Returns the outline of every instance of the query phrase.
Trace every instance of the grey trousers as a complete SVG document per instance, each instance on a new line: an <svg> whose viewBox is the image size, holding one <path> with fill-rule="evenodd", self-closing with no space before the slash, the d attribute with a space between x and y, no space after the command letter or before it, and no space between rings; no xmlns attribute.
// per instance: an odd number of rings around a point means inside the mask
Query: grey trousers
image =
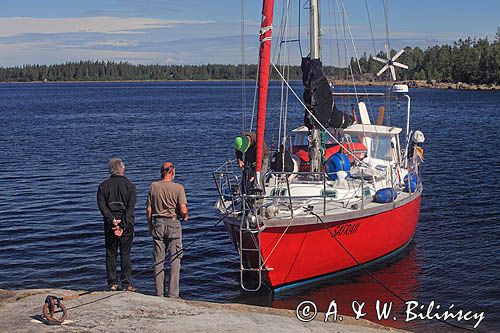
<svg viewBox="0 0 500 333"><path fill-rule="evenodd" d="M157 296L164 297L165 276L164 267L170 264L169 289L168 297L179 297L180 262L183 255L182 248L182 231L180 221L174 219L160 218L156 218L153 225L152 233L154 244L154 262L155 266L154 270L155 278L156 292ZM167 251L168 256L165 255Z"/></svg>

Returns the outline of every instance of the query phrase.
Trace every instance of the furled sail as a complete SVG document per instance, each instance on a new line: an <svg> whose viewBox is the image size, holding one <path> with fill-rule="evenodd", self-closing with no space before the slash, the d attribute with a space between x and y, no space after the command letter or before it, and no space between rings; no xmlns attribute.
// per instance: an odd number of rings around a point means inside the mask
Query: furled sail
<svg viewBox="0 0 500 333"><path fill-rule="evenodd" d="M270 61L270 55L272 31L273 14L274 6L274 0L263 0L262 13L262 17L260 33L259 67L259 77L258 100L257 129L256 134L257 138L256 161L256 174L257 183L260 178L260 173L262 169L262 165L265 125L267 100L269 79Z"/></svg>
<svg viewBox="0 0 500 333"><path fill-rule="evenodd" d="M353 123L353 117L339 110L335 105L329 83L322 70L322 62L318 59L311 59L308 57L302 59L301 69L303 74L302 78L304 87L303 99L307 107L324 127L345 128ZM311 130L314 126L315 122L306 109L304 119L304 124Z"/></svg>

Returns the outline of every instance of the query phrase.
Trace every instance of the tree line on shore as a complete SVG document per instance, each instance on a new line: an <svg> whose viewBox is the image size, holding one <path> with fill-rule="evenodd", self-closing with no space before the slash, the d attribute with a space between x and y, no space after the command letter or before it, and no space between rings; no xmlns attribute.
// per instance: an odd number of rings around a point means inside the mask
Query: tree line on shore
<svg viewBox="0 0 500 333"><path fill-rule="evenodd" d="M416 80L434 80L444 82L459 82L471 84L500 84L500 27L494 41L490 43L487 38L483 39L461 39L455 42L453 46L447 45L435 46L425 49L406 47L404 52L396 61L408 65L408 70L397 70L397 77L399 81ZM361 69L365 79L373 80L383 64L364 54L359 60L359 67L353 58L350 62L354 72L359 75ZM379 52L378 57L385 58L385 53ZM397 51L391 50L391 58Z"/></svg>
<svg viewBox="0 0 500 333"><path fill-rule="evenodd" d="M227 65L217 64L195 65L135 65L125 62L97 61L82 61L53 65L27 65L16 67L0 67L0 82L74 81L156 80L163 81L186 80L228 80L255 79L258 69L257 65ZM397 71L398 80L435 80L443 82L460 82L472 84L500 84L500 27L493 42L486 39L461 39L455 42L453 46L448 45L434 46L426 49L406 47L404 52L397 61L409 66L408 70ZM383 65L373 59L365 53L359 58L359 66L355 59L351 59L352 72L360 79L370 81L382 80L386 77L375 77L377 73ZM325 75L332 79L348 79L351 69L324 66ZM300 80L302 76L300 66L290 66L287 70L287 78L291 80ZM279 79L278 75L275 71L271 71L271 79ZM385 58L385 52L379 52L378 57ZM391 50L391 55L395 54L396 50Z"/></svg>

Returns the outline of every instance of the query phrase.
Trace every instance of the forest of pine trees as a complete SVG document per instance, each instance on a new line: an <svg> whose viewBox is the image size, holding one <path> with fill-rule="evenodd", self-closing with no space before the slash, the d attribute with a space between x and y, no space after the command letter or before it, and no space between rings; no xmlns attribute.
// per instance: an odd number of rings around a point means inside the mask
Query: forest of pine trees
<svg viewBox="0 0 500 333"><path fill-rule="evenodd" d="M407 47L397 61L409 66L409 70L397 70L398 80L434 80L444 82L460 82L474 84L500 84L500 27L495 39L491 44L487 39L474 40L469 38L455 42L453 46L447 45L429 47L425 50L418 48ZM364 79L375 79L375 74L383 65L365 54L359 60L359 64L363 73L367 73ZM354 72L359 74L359 69L353 58L350 62ZM378 56L384 58L385 53L379 53ZM396 51L392 50L390 55L394 55Z"/></svg>
<svg viewBox="0 0 500 333"><path fill-rule="evenodd" d="M132 80L158 80L162 81L179 80L240 80L242 76L242 65L232 65L211 64L203 65L134 65L124 62L81 61L55 65L28 65L17 67L0 68L0 82L72 81L109 81ZM425 49L407 47L397 61L409 65L409 70L397 70L398 80L434 80L444 82L460 82L472 84L493 84L500 85L500 27L496 34L496 39L492 43L487 39L473 39L469 38L455 42L453 46L447 45L429 47ZM383 64L371 59L371 55L364 54L359 60L359 66L353 58L351 64L353 71L360 78L366 80L384 80L375 76ZM341 68L326 67L324 69L326 75L332 79L347 79L348 70ZM257 71L257 65L245 65L245 79L255 79ZM301 73L300 66L292 66L289 71L289 80L301 80ZM377 56L385 58L385 54L381 51ZM278 79L277 75L272 71L272 79ZM397 51L391 50L392 56Z"/></svg>

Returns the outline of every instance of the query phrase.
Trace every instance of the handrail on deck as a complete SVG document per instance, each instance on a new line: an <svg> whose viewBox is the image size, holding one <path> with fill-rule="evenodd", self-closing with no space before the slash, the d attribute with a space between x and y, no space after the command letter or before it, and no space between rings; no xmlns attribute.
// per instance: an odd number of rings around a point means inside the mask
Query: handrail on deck
<svg viewBox="0 0 500 333"><path fill-rule="evenodd" d="M241 214L244 203L248 198L256 202L262 202L258 205L264 208L272 204L278 207L286 207L293 219L295 211L299 206L304 205L307 199L323 198L323 215L326 215L327 202L335 202L341 204L345 208L351 204L356 204L357 209L365 210L366 202L365 194L367 186L367 182L361 169L361 182L352 195L352 196L334 199L329 201L328 198L332 199L331 195L327 194L327 187L328 173L324 172L279 172L269 171L266 176L269 177L274 175L274 187L278 189L287 189L286 194L281 191L272 194L244 194L239 192L239 190L234 191L234 186L240 187L241 180L238 167L230 168L229 164L235 160L227 162L212 173L216 184L220 199L226 213L232 210L233 214ZM323 189L322 193L313 195L291 195L291 185L292 181L291 176L295 176L294 183L298 180L303 184L308 184L308 180L314 180L319 185L322 181ZM412 171L418 175L418 184L421 184L419 164L417 162ZM403 185L397 182L392 179L392 187L400 188ZM225 193L227 187L230 189L230 193ZM230 196L231 204L227 204ZM263 206L263 199L267 199ZM410 196L414 192L410 190Z"/></svg>
<svg viewBox="0 0 500 333"><path fill-rule="evenodd" d="M324 172L305 172L301 171L297 172L279 172L271 171L267 173L267 177L276 176L277 184L285 185L287 190L287 195L278 195L246 194L239 194L243 202L247 198L257 201L267 198L268 199L278 198L288 200L288 209L292 217L294 214L293 199L308 199L323 198L323 215L326 215L326 208L328 195L327 194L326 188L328 177L328 173ZM232 160L225 163L213 172L213 177L217 187L218 194L227 214L229 207L226 206L224 189L229 186L233 212L235 210L237 205L234 194L231 190L231 185L235 185L235 183L239 185L240 181L235 170L229 170L228 165L237 160ZM321 181L323 185L323 189L322 194L301 196L297 195L291 195L290 176L294 176L299 177L301 181L306 182L309 180ZM364 196L362 191L361 196L361 200L364 201ZM362 189L364 185L364 179L362 179ZM218 177L220 181L216 181ZM362 207L364 204L362 201Z"/></svg>

